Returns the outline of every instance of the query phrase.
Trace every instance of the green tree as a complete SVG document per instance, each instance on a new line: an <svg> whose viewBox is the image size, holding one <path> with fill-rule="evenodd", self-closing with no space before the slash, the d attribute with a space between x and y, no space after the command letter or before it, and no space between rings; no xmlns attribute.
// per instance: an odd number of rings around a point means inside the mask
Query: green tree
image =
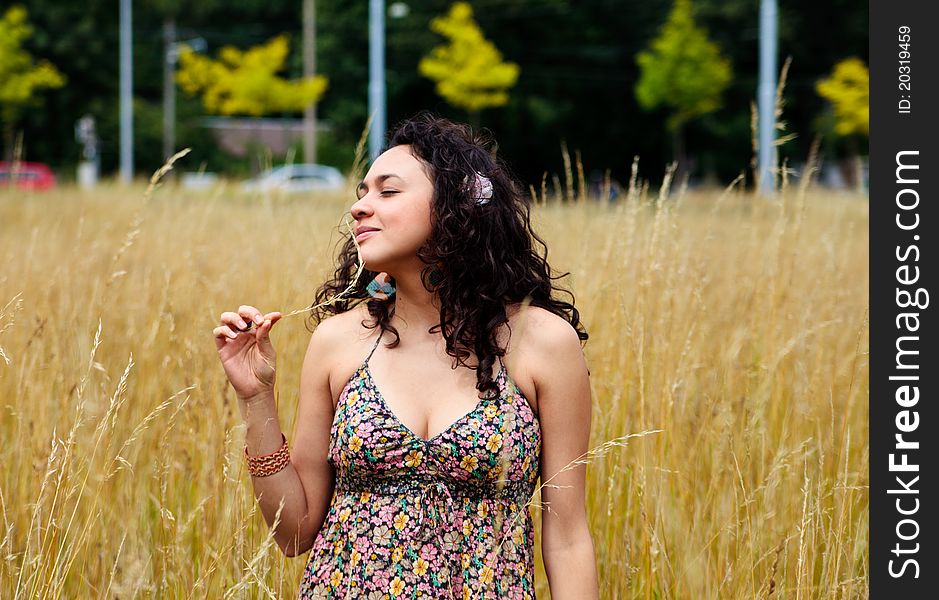
<svg viewBox="0 0 939 600"><path fill-rule="evenodd" d="M721 94L731 81L732 73L730 61L722 56L719 47L709 40L706 31L695 25L691 0L676 0L668 17L649 49L637 54L640 76L635 88L636 99L643 109L648 111L662 104L672 110L666 124L673 137L673 151L681 172L686 161L684 142L684 127L692 119L714 111L721 106Z"/></svg>
<svg viewBox="0 0 939 600"><path fill-rule="evenodd" d="M869 71L864 62L858 58L852 57L843 60L836 64L831 76L816 83L816 92L832 104L834 115L834 132L844 138L854 173L849 172L854 184L859 190L863 190L862 166L858 157L858 139L869 137Z"/></svg>
<svg viewBox="0 0 939 600"><path fill-rule="evenodd" d="M265 44L242 51L232 46L225 46L220 51L218 60L198 54L190 49L185 49L180 53L177 81L182 89L189 94L201 94L203 104L208 111L219 114L260 116L275 112L297 112L318 101L327 88L328 83L326 77L320 75L294 80L288 80L276 74L283 69L288 52L287 35L279 35Z"/></svg>
<svg viewBox="0 0 939 600"><path fill-rule="evenodd" d="M36 61L23 47L23 42L32 36L33 28L29 25L25 8L18 6L13 6L6 11L0 21L0 119L3 123L4 157L8 160L13 159L14 145L14 128L22 109L33 102L36 92L44 88L57 88L63 86L65 82L63 75L50 63L44 60Z"/></svg>
<svg viewBox="0 0 939 600"><path fill-rule="evenodd" d="M816 92L832 104L835 117L835 133L844 136L856 134L869 136L869 72L863 61L855 57L840 61L835 67L830 77L816 83Z"/></svg>
<svg viewBox="0 0 939 600"><path fill-rule="evenodd" d="M633 0L593 2L566 0L503 0L494 11L473 3L475 20L504 55L524 66L525 74L509 92L509 102L497 110L482 110L481 122L500 134L500 152L511 159L517 176L540 187L543 172L556 173L564 169L557 142L562 135L572 151L580 150L587 171L609 169L616 180L629 178L629 163L621 154L640 155L645 177L661 178L661 163L671 157L671 138L663 135L666 111L636 119L641 110L633 91L640 72L634 61L622 62L644 50L665 20L675 0ZM36 31L26 46L33 55L51 61L68 79L67 85L53 93L41 93L44 110L24 110L17 124L29 141L29 153L65 173L72 173L81 148L72 142L75 120L91 113L99 125L102 172L118 167L118 24L113 1L0 0L0 16L13 2L28 5L29 19ZM779 7L779 43L794 57L786 88L786 121L801 137L779 148L781 158L804 160L826 101L816 93L815 82L829 75L834 64L852 54L868 62L868 5L861 0L788 0ZM749 104L757 84L759 3L751 0L694 0L695 23L704 27L734 65L734 78L722 94L723 108L692 121L685 130L687 149L722 181L731 181L747 163L751 152ZM368 2L317 0L317 71L329 77L330 87L317 104L318 113L331 127L320 146L321 161L340 166L341 159L350 161L367 117L368 46ZM291 52L281 77L301 77L300 1L241 0L237 3L203 0L174 13L179 39L204 38L212 49L228 44L243 48L263 43L281 31L291 34ZM411 1L408 15L387 20L388 124L392 124L422 108L432 108L444 116L466 121L466 112L440 99L428 107L435 83L418 72L417 65L430 48L446 41L427 26L433 17L446 14L453 0ZM149 126L135 117L135 160L142 173L162 164L160 108L162 96L163 39L158 32L170 6L183 0L134 0L134 102L146 103L154 113ZM205 112L200 98L179 94L177 146L194 148L185 163L219 171L229 169L233 159L217 148L200 121ZM863 153L868 140L855 136ZM832 153L837 145L828 143L822 151ZM839 137L838 149L848 142Z"/></svg>
<svg viewBox="0 0 939 600"><path fill-rule="evenodd" d="M465 2L454 2L446 16L434 18L431 22L431 29L449 40L448 44L435 47L419 62L418 69L419 73L435 81L437 93L453 106L464 108L470 113L471 121L477 125L479 110L489 107L502 106L508 102L507 90L516 84L520 70L517 64L503 61L501 54L494 44L486 39L474 18L471 6Z"/></svg>

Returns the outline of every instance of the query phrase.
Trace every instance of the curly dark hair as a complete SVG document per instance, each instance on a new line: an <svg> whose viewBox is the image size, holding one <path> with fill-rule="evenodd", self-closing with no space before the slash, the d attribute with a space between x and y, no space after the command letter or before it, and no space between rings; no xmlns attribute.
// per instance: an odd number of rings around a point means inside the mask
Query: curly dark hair
<svg viewBox="0 0 939 600"><path fill-rule="evenodd" d="M582 343L589 337L581 323L572 292L554 286L551 280L569 276L569 272L552 278L545 241L532 230L530 220L531 198L520 187L501 158L496 157L497 144L487 128L475 132L467 125L454 123L424 110L396 125L386 149L407 144L416 158L421 159L434 186L432 209L432 233L417 255L427 266L420 271L424 287L439 297L440 319L427 333L443 332L447 354L456 358L454 366L465 365L471 347L478 358L476 387L480 392L497 393L497 385L490 380L496 357L506 354L496 343L496 328L507 322L506 305L525 301L563 317L572 324ZM333 279L318 288L309 319L317 324L326 316L347 312L366 299L368 312L375 321L361 325L391 331L397 338L386 346L393 349L401 339L390 321L395 306L394 297L382 300L371 297L365 287L379 273L365 269L348 294L332 304L312 309L350 286L357 269L357 249L350 235L342 245ZM477 205L469 195L464 179L474 177L476 171L491 179L493 194L486 204ZM570 303L551 297L554 290L570 295ZM542 247L542 252L535 251L533 241Z"/></svg>

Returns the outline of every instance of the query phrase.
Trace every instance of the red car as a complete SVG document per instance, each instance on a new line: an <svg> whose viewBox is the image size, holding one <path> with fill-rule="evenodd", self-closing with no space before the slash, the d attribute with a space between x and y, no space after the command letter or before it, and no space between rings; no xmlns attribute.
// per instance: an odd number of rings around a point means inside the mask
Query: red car
<svg viewBox="0 0 939 600"><path fill-rule="evenodd" d="M25 162L11 163L0 161L0 188L14 186L21 190L44 190L53 188L56 183L55 175L48 166L42 163ZM13 169L15 164L15 172Z"/></svg>

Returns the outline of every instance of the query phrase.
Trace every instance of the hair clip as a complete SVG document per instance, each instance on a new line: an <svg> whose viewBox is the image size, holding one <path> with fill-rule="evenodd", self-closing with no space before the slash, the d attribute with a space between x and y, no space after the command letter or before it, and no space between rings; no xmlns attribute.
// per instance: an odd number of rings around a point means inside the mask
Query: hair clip
<svg viewBox="0 0 939 600"><path fill-rule="evenodd" d="M474 201L476 205L483 205L489 202L493 193L493 187L490 179L477 171L471 184L467 175L464 179L464 185L467 192Z"/></svg>

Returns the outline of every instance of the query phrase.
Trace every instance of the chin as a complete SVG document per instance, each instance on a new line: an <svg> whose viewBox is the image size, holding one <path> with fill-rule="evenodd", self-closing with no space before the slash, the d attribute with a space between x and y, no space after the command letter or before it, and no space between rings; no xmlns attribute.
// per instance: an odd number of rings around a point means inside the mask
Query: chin
<svg viewBox="0 0 939 600"><path fill-rule="evenodd" d="M386 263L380 260L376 259L371 259L367 252L362 251L362 259L365 263L364 267L370 271L377 272L386 272Z"/></svg>

